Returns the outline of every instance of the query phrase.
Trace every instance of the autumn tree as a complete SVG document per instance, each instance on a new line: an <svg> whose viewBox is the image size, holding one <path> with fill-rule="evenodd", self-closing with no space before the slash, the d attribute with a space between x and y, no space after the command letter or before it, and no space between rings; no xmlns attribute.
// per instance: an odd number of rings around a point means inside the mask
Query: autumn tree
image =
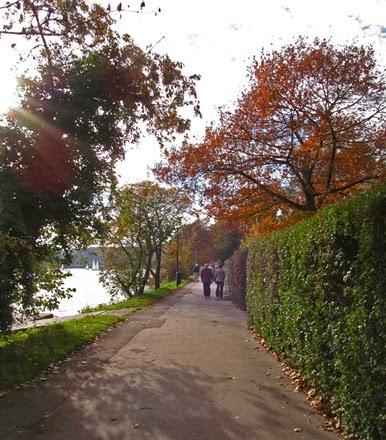
<svg viewBox="0 0 386 440"><path fill-rule="evenodd" d="M166 244L181 226L190 210L191 201L185 193L173 188L165 188L161 187L157 184L146 182L142 184L141 195L145 200L143 215L144 223L146 226L150 240L150 249L154 254L153 262L150 271L154 279L154 284L156 289L160 287L162 261L164 253L164 248Z"/></svg>
<svg viewBox="0 0 386 440"><path fill-rule="evenodd" d="M311 44L303 37L294 43L270 53L263 52L259 60L255 60L249 70L249 84L232 110L223 109L220 113L220 122L207 128L203 142L196 144L185 144L169 153L166 163L159 167L157 174L168 182L199 190L206 200L210 213L219 218L238 219L261 222L268 219L272 226L280 220L307 215L380 179L385 178L385 135L386 85L384 71L378 67L372 48L353 44L340 47L335 46L329 41L315 39Z"/></svg>
<svg viewBox="0 0 386 440"><path fill-rule="evenodd" d="M179 265L179 271L185 276L191 275L193 267L196 263L201 264L205 262L213 262L215 258L210 227L205 221L197 220L192 223L184 225L180 230L177 243L176 238L168 250L169 252L168 258L169 262L169 276L176 272L176 248L178 243Z"/></svg>
<svg viewBox="0 0 386 440"><path fill-rule="evenodd" d="M107 224L107 237L104 248L105 267L101 275L101 280L113 295L123 293L128 296L142 294L152 275L156 289L160 287L162 261L165 246L181 225L190 205L189 197L172 188L164 188L155 183L146 181L136 184L128 185L115 193L111 209L111 219Z"/></svg>
<svg viewBox="0 0 386 440"><path fill-rule="evenodd" d="M192 274L192 269L195 264L214 263L222 263L231 256L239 245L243 235L243 231L224 223L219 222L212 224L203 220L197 220L191 223L184 224L179 231L178 244L179 269L185 277ZM176 272L176 262L177 244L176 237L168 243L165 251L164 276L169 279L173 279Z"/></svg>

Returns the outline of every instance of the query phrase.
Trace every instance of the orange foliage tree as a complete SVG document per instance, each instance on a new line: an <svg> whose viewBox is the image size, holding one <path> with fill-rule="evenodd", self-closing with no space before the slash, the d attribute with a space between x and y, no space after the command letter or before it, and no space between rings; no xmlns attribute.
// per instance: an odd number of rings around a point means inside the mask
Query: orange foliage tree
<svg viewBox="0 0 386 440"><path fill-rule="evenodd" d="M213 224L209 224L205 221L201 220L197 220L192 223L183 225L179 230L178 235L178 246L179 268L184 277L191 275L194 264L201 265L205 263L222 263L230 257L239 245L243 235L243 231L239 229L220 222ZM176 259L177 253L177 241L175 236L165 248L165 253L163 261L163 277L167 279L173 279L175 275L177 263Z"/></svg>
<svg viewBox="0 0 386 440"><path fill-rule="evenodd" d="M159 176L167 182L197 188L205 198L210 213L218 218L268 220L271 225L311 213L385 176L385 133L386 85L384 73L378 68L372 48L353 44L340 47L335 46L329 41L316 39L312 43L302 37L294 43L271 53L262 53L259 61L255 60L249 70L249 83L233 110L221 109L219 124L208 127L203 141L198 144L186 144L169 152L166 163L161 164L157 170Z"/></svg>

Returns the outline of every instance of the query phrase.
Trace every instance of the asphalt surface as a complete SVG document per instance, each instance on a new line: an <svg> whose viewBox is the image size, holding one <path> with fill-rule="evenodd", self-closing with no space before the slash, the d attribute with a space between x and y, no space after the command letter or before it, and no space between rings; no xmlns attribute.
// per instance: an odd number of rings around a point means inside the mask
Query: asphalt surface
<svg viewBox="0 0 386 440"><path fill-rule="evenodd" d="M322 419L308 404L303 394L295 393L288 378L282 373L280 364L270 355L259 349L247 329L245 312L236 309L229 300L216 301L213 296L208 300L203 297L200 283L192 283L179 293L166 298L152 307L137 313L107 333L96 343L87 347L59 366L43 379L0 398L0 439L89 440L133 439L172 440L200 439L215 440L247 439L266 440L318 440L339 439L339 435L321 430Z"/></svg>

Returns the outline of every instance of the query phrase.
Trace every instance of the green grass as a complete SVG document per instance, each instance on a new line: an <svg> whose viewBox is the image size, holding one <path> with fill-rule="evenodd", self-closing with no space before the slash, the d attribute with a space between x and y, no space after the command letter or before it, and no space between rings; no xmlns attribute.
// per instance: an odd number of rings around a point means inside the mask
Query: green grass
<svg viewBox="0 0 386 440"><path fill-rule="evenodd" d="M75 351L94 341L96 337L112 326L125 319L127 314L123 316L97 315L66 321L62 323L16 331L8 335L0 335L0 390L6 390L37 377L51 365L63 360ZM191 280L184 280L177 290L174 282L164 283L159 290L151 290L140 296L131 298L119 303L98 307L93 310L114 310L131 307L139 310L149 306L166 296L185 286Z"/></svg>
<svg viewBox="0 0 386 440"><path fill-rule="evenodd" d="M115 303L111 304L104 304L94 307L86 307L81 310L82 313L85 313L98 311L115 310L126 308L135 308L139 310L151 305L156 302L160 299L174 292L178 289L183 287L187 285L192 280L188 279L182 281L180 285L176 289L175 281L171 281L162 283L160 289L157 290L153 289L147 290L144 294L137 296L132 297L120 302Z"/></svg>
<svg viewBox="0 0 386 440"><path fill-rule="evenodd" d="M8 335L0 336L0 389L4 390L29 380L39 375L52 364L62 360L76 350L94 341L97 336L125 318L105 315L83 317L77 320L72 320L57 324L16 331Z"/></svg>

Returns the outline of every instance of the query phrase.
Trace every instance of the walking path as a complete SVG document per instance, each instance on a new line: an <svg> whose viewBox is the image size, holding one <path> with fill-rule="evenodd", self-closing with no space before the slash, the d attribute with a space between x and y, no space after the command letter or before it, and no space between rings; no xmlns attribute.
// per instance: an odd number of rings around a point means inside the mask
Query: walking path
<svg viewBox="0 0 386 440"><path fill-rule="evenodd" d="M247 329L245 313L235 308L230 301L205 300L201 292L201 285L192 283L177 294L166 298L152 307L137 313L109 332L96 343L77 353L43 381L0 398L0 439L93 440L132 440L141 439L164 440L230 440L235 439L278 440L339 440L339 435L321 430L322 418L313 411L302 394L294 393L290 381L283 375L280 364L268 354L259 350Z"/></svg>

